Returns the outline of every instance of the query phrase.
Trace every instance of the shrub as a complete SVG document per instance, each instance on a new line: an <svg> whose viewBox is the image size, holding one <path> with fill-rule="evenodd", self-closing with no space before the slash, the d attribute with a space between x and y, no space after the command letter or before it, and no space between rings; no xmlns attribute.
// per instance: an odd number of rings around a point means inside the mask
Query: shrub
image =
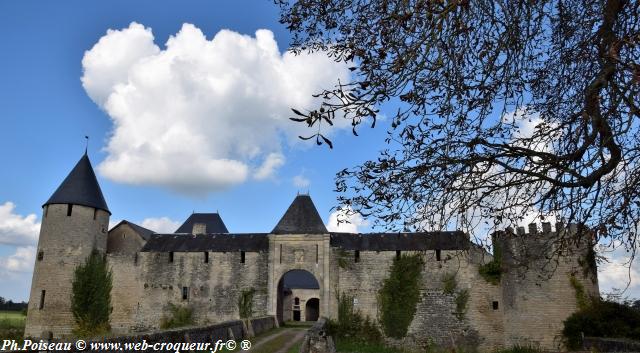
<svg viewBox="0 0 640 353"><path fill-rule="evenodd" d="M413 319L420 296L421 274L423 263L422 257L418 254L404 255L395 259L391 267L389 278L385 279L382 287L379 293L379 303L381 311L380 317L383 330L387 336L395 338L402 338L406 336L408 328Z"/></svg>
<svg viewBox="0 0 640 353"><path fill-rule="evenodd" d="M531 346L524 346L516 345L512 347L504 349L496 350L492 353L539 353L544 352L539 348Z"/></svg>
<svg viewBox="0 0 640 353"><path fill-rule="evenodd" d="M610 301L596 300L585 308L573 314L564 321L564 328L562 332L564 337L567 348L574 350L581 349L582 343L582 332L586 336L616 338L640 339L640 312L626 305Z"/></svg>
<svg viewBox="0 0 640 353"><path fill-rule="evenodd" d="M501 278L502 270L501 265L501 261L494 258L492 261L485 264L479 266L479 274L488 282L495 285L499 284Z"/></svg>
<svg viewBox="0 0 640 353"><path fill-rule="evenodd" d="M192 313L193 313L192 309L188 307L178 306L170 302L168 305L171 312L171 317L163 316L160 326L161 329L166 329L182 327L192 325L193 323Z"/></svg>
<svg viewBox="0 0 640 353"><path fill-rule="evenodd" d="M339 339L347 339L352 342L369 343L382 343L382 335L375 322L367 317L363 317L359 310L356 310L353 305L353 301L354 297L349 295L337 293L338 303L338 321L329 320L327 326L329 334Z"/></svg>
<svg viewBox="0 0 640 353"><path fill-rule="evenodd" d="M111 308L110 298L112 286L112 274L103 255L94 250L84 263L75 268L72 289L71 307L76 325L74 333L79 336L86 337L106 334L110 330L109 319Z"/></svg>

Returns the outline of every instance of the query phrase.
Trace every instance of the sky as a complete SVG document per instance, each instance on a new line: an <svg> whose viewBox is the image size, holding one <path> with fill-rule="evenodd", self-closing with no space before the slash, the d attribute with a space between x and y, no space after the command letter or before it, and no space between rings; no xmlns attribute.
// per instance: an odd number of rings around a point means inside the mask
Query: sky
<svg viewBox="0 0 640 353"><path fill-rule="evenodd" d="M338 229L332 207L337 206L333 180L336 172L372 158L384 147L387 121L379 121L375 129L361 128L357 138L352 135L349 123L342 122L326 132L334 142L334 150L297 139L311 131L287 119L293 115L289 108L308 109L315 107L312 94L349 79L350 70L319 53L296 56L287 52L291 35L278 21L278 8L270 1L78 1L52 2L6 0L0 2L0 85L0 182L0 296L20 301L28 299L43 202L47 200L85 151L85 136L89 136L88 152L112 215L111 225L124 219L160 232L172 232L193 212L219 212L230 232L267 232L272 229L298 192L310 194L329 229ZM628 272L624 267L608 265L601 274L601 290L624 287ZM341 225L343 231L369 231L368 221L356 216L351 224ZM633 281L628 293L640 298L639 278ZM391 107L382 107L382 115L391 115ZM632 278L640 277L637 267L632 269Z"/></svg>

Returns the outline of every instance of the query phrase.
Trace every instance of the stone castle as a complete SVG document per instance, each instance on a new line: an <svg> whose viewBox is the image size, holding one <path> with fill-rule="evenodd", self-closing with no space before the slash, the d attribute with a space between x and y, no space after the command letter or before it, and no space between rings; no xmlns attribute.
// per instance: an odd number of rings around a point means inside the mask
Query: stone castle
<svg viewBox="0 0 640 353"><path fill-rule="evenodd" d="M534 225L494 236L494 246L501 249L498 259L470 241L468 235L457 231L353 234L328 232L309 195L298 195L270 233L230 234L218 213L194 213L173 234L159 234L124 220L109 230L110 212L86 152L67 177L43 206L42 222L31 289L25 335L33 337L64 337L71 334L74 324L70 301L74 269L95 250L105 255L113 273L111 328L117 334L158 330L163 317L170 315L170 304L192 308L196 325L240 319L239 299L250 300L251 317L274 316L280 322L291 320L316 320L319 316L337 318L338 294L353 296L353 307L374 320L380 317L377 295L395 258L407 253L421 253L424 260L419 301L405 341L418 346L433 343L448 346L470 341L483 350L520 344L552 349L560 347L563 321L577 309L576 291L578 286L592 296L599 294L595 264L588 260L592 250L589 240L566 245L563 235L577 233L577 229L544 223L541 230ZM456 295L444 289L444 279L453 275L458 287L470 294L462 309L456 302ZM480 265L499 260L501 275L497 281L490 281L480 274ZM561 244L565 244L552 272L539 270L551 262L549 254Z"/></svg>

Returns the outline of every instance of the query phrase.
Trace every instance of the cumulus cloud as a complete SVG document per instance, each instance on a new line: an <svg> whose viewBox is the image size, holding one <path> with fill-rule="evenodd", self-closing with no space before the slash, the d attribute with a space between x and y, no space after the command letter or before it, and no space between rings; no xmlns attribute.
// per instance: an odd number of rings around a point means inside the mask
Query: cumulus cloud
<svg viewBox="0 0 640 353"><path fill-rule="evenodd" d="M180 225L180 222L174 221L167 217L162 217L158 218L147 218L142 221L141 226L154 231L158 233L172 233L176 231Z"/></svg>
<svg viewBox="0 0 640 353"><path fill-rule="evenodd" d="M292 181L293 185L299 188L307 188L310 184L310 180L302 175L297 175L293 177Z"/></svg>
<svg viewBox="0 0 640 353"><path fill-rule="evenodd" d="M274 172L285 163L285 159L283 155L279 153L270 153L266 158L263 163L254 174L254 178L259 180L263 180L273 176Z"/></svg>
<svg viewBox="0 0 640 353"><path fill-rule="evenodd" d="M16 248L15 253L6 257L0 257L0 277L4 278L9 277L14 277L24 273L31 273L34 267L36 247L34 246L21 246Z"/></svg>
<svg viewBox="0 0 640 353"><path fill-rule="evenodd" d="M328 223L326 224L326 228L331 232L340 232L357 233L362 231L361 227L365 227L369 226L369 221L363 218L361 214L351 211L348 212L336 210L330 214ZM349 222L339 222L339 220L345 220Z"/></svg>
<svg viewBox="0 0 640 353"><path fill-rule="evenodd" d="M4 204L0 204L0 244L15 245L34 245L37 243L40 225L35 214L31 214L24 216L15 213L15 204L11 202L5 202Z"/></svg>
<svg viewBox="0 0 640 353"><path fill-rule="evenodd" d="M87 93L111 118L114 127L106 145L107 158L97 167L101 174L114 181L132 184L151 184L189 193L200 193L220 190L245 181L250 177L265 179L285 162L281 152L283 143L295 143L297 135L307 132L303 124L292 124L290 107L315 108L313 93L334 85L338 80L349 81L349 72L345 65L336 63L322 53L296 55L287 52L282 55L270 30L258 30L253 37L226 30L219 31L211 40L192 24L184 24L180 31L168 40L164 50L155 45L152 30L134 22L128 28L108 31L84 56L82 83ZM339 119L338 128L348 125L346 119Z"/></svg>

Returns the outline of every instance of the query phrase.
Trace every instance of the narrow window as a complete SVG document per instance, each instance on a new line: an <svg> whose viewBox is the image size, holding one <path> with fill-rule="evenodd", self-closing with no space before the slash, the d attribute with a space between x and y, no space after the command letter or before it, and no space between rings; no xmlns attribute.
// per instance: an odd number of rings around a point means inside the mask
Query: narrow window
<svg viewBox="0 0 640 353"><path fill-rule="evenodd" d="M204 252L204 261L205 263L209 263L209 254L208 252Z"/></svg>
<svg viewBox="0 0 640 353"><path fill-rule="evenodd" d="M44 254L42 250L38 252L37 259L38 261L42 261L44 256Z"/></svg>
<svg viewBox="0 0 640 353"><path fill-rule="evenodd" d="M186 286L182 288L182 299L184 300L188 300L188 293L189 295L188 286L187 288Z"/></svg>
<svg viewBox="0 0 640 353"><path fill-rule="evenodd" d="M46 205L45 208L44 213L44 217L46 218L48 214L48 207L50 206Z"/></svg>
<svg viewBox="0 0 640 353"><path fill-rule="evenodd" d="M435 252L436 256L436 260L439 261L441 261L441 251L440 249L436 249Z"/></svg>
<svg viewBox="0 0 640 353"><path fill-rule="evenodd" d="M122 239L125 239L126 237L126 233L123 233L122 235Z"/></svg>
<svg viewBox="0 0 640 353"><path fill-rule="evenodd" d="M360 252L359 250L355 250L354 257L354 262L358 263L360 260Z"/></svg>
<svg viewBox="0 0 640 353"><path fill-rule="evenodd" d="M245 251L241 251L240 256L241 254L241 263L245 263L246 256L245 255Z"/></svg>
<svg viewBox="0 0 640 353"><path fill-rule="evenodd" d="M294 302L295 305L299 305L300 303L300 299L297 297L295 297Z"/></svg>
<svg viewBox="0 0 640 353"><path fill-rule="evenodd" d="M94 208L93 216L93 220L96 220L97 216L97 213L98 209L96 208Z"/></svg>
<svg viewBox="0 0 640 353"><path fill-rule="evenodd" d="M44 308L45 300L46 290L42 290L41 292L41 296L39 306L39 310L42 310Z"/></svg>
<svg viewBox="0 0 640 353"><path fill-rule="evenodd" d="M134 259L134 265L137 265L138 263L138 253L136 253Z"/></svg>
<svg viewBox="0 0 640 353"><path fill-rule="evenodd" d="M499 302L497 301L493 301L492 305L493 309L494 310L498 310L499 308Z"/></svg>
<svg viewBox="0 0 640 353"><path fill-rule="evenodd" d="M317 243L316 245L316 264L318 264L319 258L319 247Z"/></svg>
<svg viewBox="0 0 640 353"><path fill-rule="evenodd" d="M280 244L279 262L282 263L282 256L283 248L282 244Z"/></svg>
<svg viewBox="0 0 640 353"><path fill-rule="evenodd" d="M72 214L72 210L73 206L72 204L68 204L67 207L67 216L71 216Z"/></svg>
<svg viewBox="0 0 640 353"><path fill-rule="evenodd" d="M396 253L396 259L400 259L401 255L401 251L399 250L397 250Z"/></svg>
<svg viewBox="0 0 640 353"><path fill-rule="evenodd" d="M169 263L173 263L174 261L174 252L169 252Z"/></svg>

